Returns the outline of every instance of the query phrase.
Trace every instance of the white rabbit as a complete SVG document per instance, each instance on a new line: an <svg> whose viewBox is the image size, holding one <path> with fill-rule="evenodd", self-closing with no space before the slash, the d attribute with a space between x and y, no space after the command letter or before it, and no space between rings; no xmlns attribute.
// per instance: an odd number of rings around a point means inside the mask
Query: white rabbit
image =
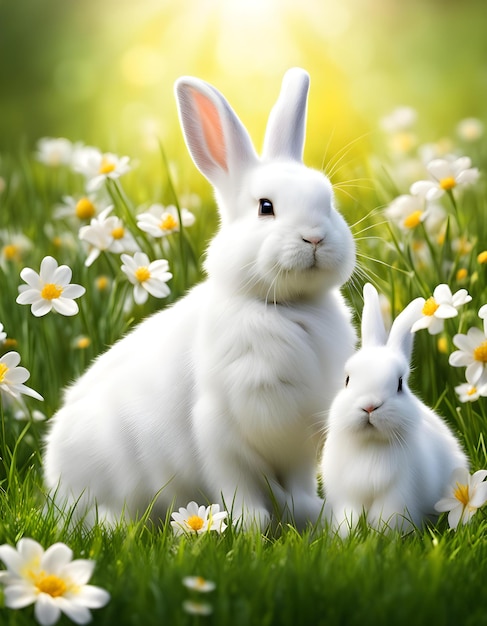
<svg viewBox="0 0 487 626"><path fill-rule="evenodd" d="M197 167L215 187L222 225L208 248L205 266L208 277L172 307L149 317L94 362L85 374L66 391L64 403L52 420L44 457L45 481L59 502L75 503L81 515L92 509L109 521L142 513L157 494L152 516L163 516L170 506L185 506L190 500L224 504L246 523L268 524L272 507L269 484L283 508L293 508L299 524L317 518L323 503L316 492L316 474L323 433L322 407L328 407L341 383L340 370L353 351L356 339L349 311L338 289L355 269L355 246L350 230L334 206L332 186L323 173L307 168L302 161L309 80L307 73L296 68L285 74L280 95L268 121L262 158L258 158L245 128L222 95L212 86L191 76L178 79L175 89L186 143Z"/></svg>
<svg viewBox="0 0 487 626"><path fill-rule="evenodd" d="M344 536L354 527L363 511L372 527L385 530L395 528L404 531L421 525L422 521L435 515L434 505L448 490L452 472L456 467L468 467L468 461L453 433L440 417L413 395L408 386L409 363L413 344L412 324L420 317L424 299L416 298L395 318L388 337L382 319L378 293L370 283L364 286L364 303L362 319L362 347L348 361L345 367L345 386L337 395L330 408L328 430L321 463L321 471L326 500L326 512L332 516L332 525Z"/></svg>

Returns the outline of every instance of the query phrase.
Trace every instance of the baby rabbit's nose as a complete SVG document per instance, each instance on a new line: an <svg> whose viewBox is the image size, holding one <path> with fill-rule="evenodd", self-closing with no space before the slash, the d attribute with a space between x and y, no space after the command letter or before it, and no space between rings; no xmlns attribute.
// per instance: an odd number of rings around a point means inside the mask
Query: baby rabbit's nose
<svg viewBox="0 0 487 626"><path fill-rule="evenodd" d="M380 404L371 404L364 407L361 409L369 415L376 410L380 407Z"/></svg>

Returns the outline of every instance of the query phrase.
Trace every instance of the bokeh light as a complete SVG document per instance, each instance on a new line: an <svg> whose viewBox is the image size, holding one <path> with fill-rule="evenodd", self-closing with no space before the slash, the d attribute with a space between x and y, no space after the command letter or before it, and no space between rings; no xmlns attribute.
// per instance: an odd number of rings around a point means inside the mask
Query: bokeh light
<svg viewBox="0 0 487 626"><path fill-rule="evenodd" d="M13 148L23 142L30 148L40 136L63 136L138 156L156 151L161 139L168 152L181 152L182 140L177 118L172 86L179 75L192 74L212 82L228 97L260 147L267 115L278 91L283 72L292 65L304 66L312 76L306 157L318 166L340 147L353 143L352 153L363 145L357 138L375 133L379 119L397 105L409 105L419 109L424 125L434 122L431 140L450 130L458 119L469 116L484 117L484 104L487 99L487 39L484 32L484 0L412 0L406 3L395 0L147 0L64 1L0 0L0 148Z"/></svg>

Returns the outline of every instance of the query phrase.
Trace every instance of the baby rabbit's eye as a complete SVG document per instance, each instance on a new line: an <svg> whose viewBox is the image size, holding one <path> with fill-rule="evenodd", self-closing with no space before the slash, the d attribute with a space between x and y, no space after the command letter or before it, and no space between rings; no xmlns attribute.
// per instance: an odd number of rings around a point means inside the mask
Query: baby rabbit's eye
<svg viewBox="0 0 487 626"><path fill-rule="evenodd" d="M259 200L259 215L264 216L274 216L274 214L273 203L269 200L265 198Z"/></svg>
<svg viewBox="0 0 487 626"><path fill-rule="evenodd" d="M403 384L403 380L402 377L399 377L398 382L398 387L397 389L398 393L402 391Z"/></svg>
<svg viewBox="0 0 487 626"><path fill-rule="evenodd" d="M347 375L345 382L345 387L347 387L348 386L350 377L348 376Z"/></svg>

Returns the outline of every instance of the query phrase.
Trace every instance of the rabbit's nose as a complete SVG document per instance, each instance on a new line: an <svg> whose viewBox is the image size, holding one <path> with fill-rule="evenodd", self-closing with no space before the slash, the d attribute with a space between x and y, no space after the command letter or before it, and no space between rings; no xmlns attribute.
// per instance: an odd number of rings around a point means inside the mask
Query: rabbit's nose
<svg viewBox="0 0 487 626"><path fill-rule="evenodd" d="M370 416L371 413L378 409L381 405L382 404L371 404L364 407L362 407L362 410L368 414Z"/></svg>
<svg viewBox="0 0 487 626"><path fill-rule="evenodd" d="M309 243L316 247L323 241L324 237L320 236L305 236L307 237L302 236L302 240L307 243Z"/></svg>

